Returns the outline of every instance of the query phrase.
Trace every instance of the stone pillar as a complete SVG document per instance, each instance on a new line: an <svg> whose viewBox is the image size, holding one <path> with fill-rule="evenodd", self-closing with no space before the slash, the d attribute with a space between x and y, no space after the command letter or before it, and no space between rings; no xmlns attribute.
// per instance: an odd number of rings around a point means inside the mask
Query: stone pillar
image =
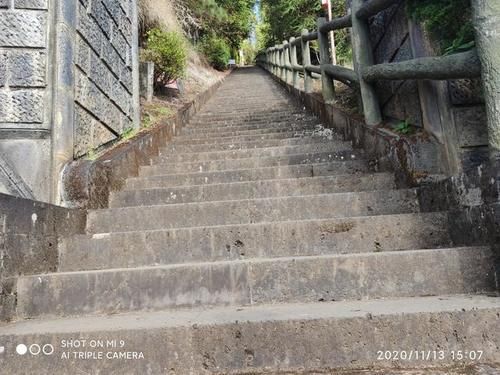
<svg viewBox="0 0 500 375"><path fill-rule="evenodd" d="M289 77L291 77L289 68L290 66L290 53L288 41L283 41L283 62L285 74L284 75L284 79L286 83L289 83Z"/></svg>
<svg viewBox="0 0 500 375"><path fill-rule="evenodd" d="M482 69L482 77L488 128L488 139L490 158L490 166L487 176L489 186L487 187L488 191L483 193L488 202L487 223L490 241L493 251L497 254L496 269L497 274L500 274L500 69L500 0L472 0L474 23L476 34L476 43Z"/></svg>
<svg viewBox="0 0 500 375"><path fill-rule="evenodd" d="M321 74L322 89L323 99L327 102L332 101L335 95L334 86L333 80L327 75L323 67L327 64L331 64L331 56L329 52L329 43L328 34L320 32L320 27L327 21L322 17L317 19L318 38L320 54Z"/></svg>
<svg viewBox="0 0 500 375"><path fill-rule="evenodd" d="M382 117L378 100L374 87L370 84L364 81L362 77L361 71L364 67L372 65L374 61L372 51L369 30L367 21L356 17L356 13L360 9L364 2L363 0L352 0L351 10L352 18L352 38L354 65L358 75L362 99L363 109L365 120L368 125L376 125L382 122Z"/></svg>
<svg viewBox="0 0 500 375"><path fill-rule="evenodd" d="M138 1L134 0L129 2L129 6L131 26L131 41L130 39L131 46L130 55L132 72L132 94L131 103L132 107L131 112L132 120L132 124L135 129L139 129L141 125L140 96L139 71L139 48L138 44L139 40L139 34L138 36L139 28L138 16L139 10Z"/></svg>
<svg viewBox="0 0 500 375"><path fill-rule="evenodd" d="M146 100L147 102L151 102L153 97L154 89L154 62L141 62L140 65L140 96Z"/></svg>
<svg viewBox="0 0 500 375"><path fill-rule="evenodd" d="M291 60L290 61L292 71L292 84L294 88L297 88L298 84L298 71L294 69L296 68L294 67L298 65L297 61L297 57L296 46L294 43L295 41L295 37L291 37L290 40L290 56Z"/></svg>
<svg viewBox="0 0 500 375"><path fill-rule="evenodd" d="M488 139L493 159L499 163L500 157L500 49L500 0L473 0L474 22L476 33L476 43L482 67L482 75L483 85L487 115L488 129Z"/></svg>
<svg viewBox="0 0 500 375"><path fill-rule="evenodd" d="M301 42L302 59L304 79L304 93L308 93L312 92L312 78L309 72L304 68L308 65L311 65L309 43L309 41L304 40L304 36L308 34L308 29L303 29L301 35L302 35Z"/></svg>
<svg viewBox="0 0 500 375"><path fill-rule="evenodd" d="M284 59L284 52L283 45L279 45L277 46L278 50L278 54L279 74L279 78L282 80L286 79L285 78Z"/></svg>

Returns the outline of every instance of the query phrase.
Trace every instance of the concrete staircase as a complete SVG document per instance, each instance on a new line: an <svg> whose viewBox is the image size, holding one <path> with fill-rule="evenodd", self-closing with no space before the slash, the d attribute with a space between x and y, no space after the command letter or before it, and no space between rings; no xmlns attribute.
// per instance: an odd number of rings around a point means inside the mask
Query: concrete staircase
<svg viewBox="0 0 500 375"><path fill-rule="evenodd" d="M109 208L89 212L87 234L64 240L58 273L19 277L17 284L17 322L0 327L0 338L8 347L0 361L1 373L16 374L91 374L330 373L332 369L443 367L454 365L452 351L483 350L480 363L500 362L500 298L494 297L496 288L493 256L488 246L456 247L449 238L446 212L420 212L416 189L395 189L392 173L371 171L361 152L354 150L336 134L321 128L319 120L295 107L277 85L259 69L241 69L232 74L189 126L136 177L128 179L124 190L113 194ZM142 352L144 359L59 359L64 351L98 352ZM445 359L378 360L379 351L444 351ZM56 347L54 356L17 356L9 345L32 343L51 343ZM123 340L123 346L100 348L63 349L60 341L68 339Z"/></svg>

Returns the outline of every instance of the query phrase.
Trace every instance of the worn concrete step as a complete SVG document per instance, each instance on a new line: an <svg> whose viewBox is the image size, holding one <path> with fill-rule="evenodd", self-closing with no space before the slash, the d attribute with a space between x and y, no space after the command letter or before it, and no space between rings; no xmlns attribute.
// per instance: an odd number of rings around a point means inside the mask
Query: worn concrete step
<svg viewBox="0 0 500 375"><path fill-rule="evenodd" d="M249 150L254 149L259 149L271 147L290 146L305 144L321 143L327 141L334 141L341 142L342 140L336 136L318 136L310 134L306 135L298 133L291 133L289 138L285 138L269 139L265 136L260 136L248 139L236 137L229 139L225 139L214 142L209 142L197 143L184 143L172 142L160 150L161 153L187 153L198 152L221 151Z"/></svg>
<svg viewBox="0 0 500 375"><path fill-rule="evenodd" d="M265 158L289 155L345 151L350 149L350 143L324 139L324 142L317 142L294 145L277 146L254 149L215 151L201 151L193 153L167 152L160 152L159 156L153 159L153 164L160 164L206 162L220 160L229 160L253 158ZM352 156L356 153L352 151Z"/></svg>
<svg viewBox="0 0 500 375"><path fill-rule="evenodd" d="M338 255L239 260L123 269L116 269L45 274L19 277L17 281L17 313L19 318L28 319L50 316L71 316L89 314L104 314L196 306L233 305L247 305L273 303L330 301L491 292L495 289L494 258L490 249L481 247L456 248Z"/></svg>
<svg viewBox="0 0 500 375"><path fill-rule="evenodd" d="M314 153L316 152L283 155L279 156L246 158L236 159L221 159L208 161L175 163L166 163L140 167L139 172L139 176L151 176L178 173L203 172L230 170L253 169L267 167L275 167L288 165L305 164L314 164L350 160L355 160L361 158L361 152L348 150L342 150Z"/></svg>
<svg viewBox="0 0 500 375"><path fill-rule="evenodd" d="M318 124L316 123L296 123L288 122L286 123L280 123L265 125L244 125L236 127L231 126L220 128L206 129L184 128L180 136L181 139L188 138L210 137L211 138L232 136L253 135L266 134L270 133L283 132L313 131Z"/></svg>
<svg viewBox="0 0 500 375"><path fill-rule="evenodd" d="M210 172L201 172L172 174L164 173L163 175L129 178L127 179L124 189L128 190L133 189L142 189L181 186L200 185L275 179L283 179L322 176L329 176L345 174L358 174L369 171L367 164L364 160L350 160L348 161L324 163L301 164L297 165L248 169L231 170Z"/></svg>
<svg viewBox="0 0 500 375"><path fill-rule="evenodd" d="M59 271L72 271L111 268L121 268L138 267L167 264L280 257L359 253L447 247L452 245L448 231L447 213L419 213L414 214L387 215L333 219L311 220L190 228L75 236L65 240L60 245L59 260Z"/></svg>
<svg viewBox="0 0 500 375"><path fill-rule="evenodd" d="M266 119L278 120L281 119L289 119L306 115L305 111L300 110L293 108L288 108L290 109L261 111L252 113L241 113L236 109L232 112L222 114L218 112L200 112L193 117L191 123L195 124L196 123L224 121L230 122L241 121L250 121Z"/></svg>
<svg viewBox="0 0 500 375"><path fill-rule="evenodd" d="M398 190L327 194L304 196L252 199L246 200L201 202L93 210L88 213L87 227L88 233L101 233L191 227L233 224L246 224L263 222L334 218L419 212L416 189L407 190Z"/></svg>
<svg viewBox="0 0 500 375"><path fill-rule="evenodd" d="M183 310L133 313L101 316L22 321L3 327L0 336L5 351L0 358L0 365L6 374L41 374L45 368L55 375L74 374L77 367L84 374L163 374L167 368L171 374L264 374L423 375L494 375L494 371L461 372L465 364L500 363L500 336L493 334L500 324L500 298L477 295L473 296L455 295L388 299L382 300L276 304L241 307L232 306ZM54 355L18 355L15 348L20 343L56 343ZM94 353L102 351L104 355L141 356L145 359L119 360L80 358L60 360L63 352L87 351ZM91 340L123 340L124 347L107 347L101 350L89 348ZM466 360L457 362L453 354L466 352L482 350L481 360ZM413 353L404 361L379 360L380 352L384 353ZM86 339L86 348L73 349L62 348L59 343L75 343L75 339ZM427 353L432 356L434 350L444 358L429 362ZM461 366L456 372L447 366ZM424 358L414 354L424 352Z"/></svg>
<svg viewBox="0 0 500 375"><path fill-rule="evenodd" d="M379 173L377 174L329 176L323 177L296 178L290 179L254 181L180 187L149 189L127 190L113 193L110 198L110 207L119 207L162 204L186 203L190 202L232 200L270 197L287 196L294 196L318 194L391 189L395 189L394 175L390 173Z"/></svg>
<svg viewBox="0 0 500 375"><path fill-rule="evenodd" d="M313 127L321 124L321 121L311 116L302 116L300 117L296 117L274 120L268 118L250 121L242 122L218 121L220 122L190 122L186 127L182 128L188 132L201 132L231 130L245 130L257 128L286 126L292 126L309 125Z"/></svg>
<svg viewBox="0 0 500 375"><path fill-rule="evenodd" d="M173 139L172 143L177 145L186 144L190 145L201 144L215 144L231 142L270 140L276 140L290 138L302 138L309 137L314 138L316 136L313 130L307 130L291 131L288 129L285 131L250 134L236 135L210 136L212 135L195 135L187 137L179 136ZM332 139L337 139L337 137L333 135Z"/></svg>

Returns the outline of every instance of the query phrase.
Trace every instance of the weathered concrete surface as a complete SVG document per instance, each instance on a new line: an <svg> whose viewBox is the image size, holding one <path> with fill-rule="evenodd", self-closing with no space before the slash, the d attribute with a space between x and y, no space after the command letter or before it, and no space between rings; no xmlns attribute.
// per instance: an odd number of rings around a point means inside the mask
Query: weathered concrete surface
<svg viewBox="0 0 500 375"><path fill-rule="evenodd" d="M360 153L349 149L335 150L335 145L331 146L334 151L322 152L315 152L291 154L287 154L279 156L259 157L253 157L238 159L223 159L207 161L179 163L173 164L168 163L142 167L140 171L140 176L148 176L169 173L171 174L176 173L197 172L223 170L250 169L273 166L300 164L323 163L332 161L353 160L361 157Z"/></svg>
<svg viewBox="0 0 500 375"><path fill-rule="evenodd" d="M84 211L67 209L48 204L0 194L0 220L2 227L0 234L0 320L8 320L13 317L15 306L15 287L16 277L20 275L53 272L57 270L58 264L58 248L61 237L85 232L86 216Z"/></svg>
<svg viewBox="0 0 500 375"><path fill-rule="evenodd" d="M500 306L498 299L486 297L447 296L373 301L352 301L323 303L268 305L263 306L184 310L176 312L162 312L20 322L2 329L0 336L6 348L5 353L0 359L0 364L7 373L17 374L26 373L69 374L76 368L84 371L131 374L146 373L199 374L309 374L313 373L352 374L355 369L369 369L355 374L405 374L401 369L430 368L428 372L410 372L406 374L439 374L438 369L458 365L451 357L451 351L484 350L481 363L499 363L499 338L494 333L499 324L498 310ZM119 339L126 341L123 349L104 349L103 352L143 351L144 360L65 360L59 359L64 351L60 344L62 339ZM445 358L439 361L377 361L377 351L440 350L444 350ZM17 342L52 343L55 349L53 356L20 356L15 353ZM449 375L455 372L445 370L440 373ZM80 349L67 349L72 352Z"/></svg>
<svg viewBox="0 0 500 375"><path fill-rule="evenodd" d="M445 213L386 215L349 218L267 223L244 225L234 225L135 232L125 232L71 237L60 246L59 271L76 271L85 269L122 268L167 264L260 258L264 257L299 256L334 254L348 254L370 252L448 247L452 244L448 231L448 219Z"/></svg>
<svg viewBox="0 0 500 375"><path fill-rule="evenodd" d="M235 201L221 201L120 208L116 208L104 210L93 210L89 212L87 229L88 233L104 233L114 231L122 232L136 230L173 228L235 224L247 224L261 222L331 218L418 212L419 209L415 190L398 190L346 193L339 193L291 197L266 198Z"/></svg>
<svg viewBox="0 0 500 375"><path fill-rule="evenodd" d="M169 174L168 172L164 172L157 176L149 176L127 179L125 189L147 188L198 185L216 183L226 183L275 179L323 176L331 176L345 174L353 174L361 172L365 172L370 169L365 162L360 160L348 160L350 161L337 162L300 164L258 168L208 172L197 172Z"/></svg>
<svg viewBox="0 0 500 375"><path fill-rule="evenodd" d="M325 139L325 142L315 142L307 144L295 145L283 145L276 147L266 147L250 150L206 151L208 152L188 153L164 154L159 156L154 162L160 164L197 162L201 164L203 162L219 160L228 160L250 158L258 157L263 158L306 153L340 152L347 150L349 146L344 142L335 142L331 140ZM351 151L351 157L357 155Z"/></svg>
<svg viewBox="0 0 500 375"><path fill-rule="evenodd" d="M445 249L358 254L330 256L284 257L272 259L255 259L124 269L51 274L19 277L17 284L17 313L20 318L36 318L46 316L69 316L81 314L104 314L142 310L157 310L175 307L222 305L243 305L271 303L329 301L415 296L479 293L492 292L495 287L493 260L490 250L486 248Z"/></svg>
<svg viewBox="0 0 500 375"><path fill-rule="evenodd" d="M392 174L385 173L357 176L356 175L317 177L294 179L267 180L247 182L240 182L225 184L198 185L174 188L128 190L116 193L111 196L110 207L136 206L171 203L182 203L208 201L233 200L270 197L324 194L335 192L347 192L394 189L394 178Z"/></svg>

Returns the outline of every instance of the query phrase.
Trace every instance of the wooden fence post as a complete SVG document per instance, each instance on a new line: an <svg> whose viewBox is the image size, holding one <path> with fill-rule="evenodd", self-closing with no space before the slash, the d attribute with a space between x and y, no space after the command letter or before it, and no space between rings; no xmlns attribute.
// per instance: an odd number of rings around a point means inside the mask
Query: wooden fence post
<svg viewBox="0 0 500 375"><path fill-rule="evenodd" d="M294 88L297 88L298 80L298 70L297 72L294 67L298 65L297 61L297 57L296 46L294 43L295 41L295 37L291 37L290 40L290 54L291 60L292 78L292 84Z"/></svg>
<svg viewBox="0 0 500 375"><path fill-rule="evenodd" d="M327 20L323 17L317 19L318 37L320 56L321 74L322 90L323 98L326 103L334 99L335 94L333 81L326 73L324 69L324 65L331 64L329 49L329 45L328 34L320 32L320 28Z"/></svg>
<svg viewBox="0 0 500 375"><path fill-rule="evenodd" d="M367 21L356 17L356 13L360 9L364 2L363 0L352 0L351 10L352 24L352 39L354 63L354 67L358 75L364 113L365 121L368 125L376 125L382 122L382 117L378 100L374 87L363 80L361 72L364 67L373 65L374 60L372 51L368 25Z"/></svg>
<svg viewBox="0 0 500 375"><path fill-rule="evenodd" d="M304 79L304 93L308 93L312 92L312 78L310 74L306 69L306 65L311 65L310 55L309 42L303 38L308 34L308 29L303 29L301 35L301 48L302 60Z"/></svg>

